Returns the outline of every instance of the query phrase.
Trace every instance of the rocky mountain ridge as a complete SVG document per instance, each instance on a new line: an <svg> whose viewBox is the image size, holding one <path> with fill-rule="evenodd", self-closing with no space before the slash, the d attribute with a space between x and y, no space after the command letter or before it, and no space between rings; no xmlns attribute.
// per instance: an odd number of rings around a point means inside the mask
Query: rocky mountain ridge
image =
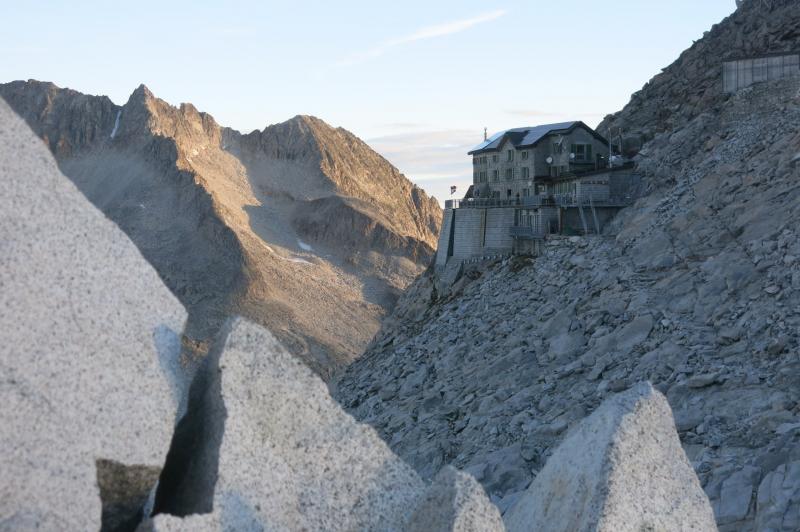
<svg viewBox="0 0 800 532"><path fill-rule="evenodd" d="M746 0L727 18L715 25L672 63L651 79L643 88L632 95L629 103L621 110L604 118L597 130L618 142L622 140L628 149L636 150L660 133L675 131L726 97L722 92L722 62L731 60L768 54L797 53L800 40L800 13L795 0Z"/></svg>
<svg viewBox="0 0 800 532"><path fill-rule="evenodd" d="M425 532L502 532L644 529L714 530L711 508L679 445L670 408L662 395L644 382L608 400L569 437L528 492L521 497L505 522L473 476L447 466L429 483L389 449L372 428L354 421L331 397L325 383L266 330L239 317L227 320L208 354L196 367L182 363L180 334L187 314L129 238L94 206L60 170L42 141L0 100L0 215L4 265L0 270L0 365L3 369L0 403L3 482L0 486L0 528L11 530L99 530L103 532L317 530L345 531L358 530ZM564 494L562 478L582 488Z"/></svg>
<svg viewBox="0 0 800 532"><path fill-rule="evenodd" d="M286 122L244 135L220 125L188 103L176 108L155 97L144 85L137 88L124 106L116 106L108 98L86 95L48 83L19 81L0 85L0 95L21 115L55 155L62 171L102 210L130 236L190 313L185 344L188 354L202 354L227 315L241 314L270 327L283 341L324 376L356 357L377 329L379 320L392 306L399 292L427 265L433 253L441 215L439 205L351 133L312 117L298 116Z"/></svg>
<svg viewBox="0 0 800 532"><path fill-rule="evenodd" d="M335 385L335 395L355 417L376 427L385 440L426 478L448 463L474 474L504 514L520 499L563 437L608 396L646 379L665 394L674 412L682 444L712 504L720 531L800 529L800 294L800 186L800 84L796 78L763 83L728 96L722 93L721 60L747 51L800 49L800 34L796 33L800 2L746 2L641 91L623 111L607 118L604 127L630 133L647 194L619 214L602 237L551 238L540 257L452 267L444 272L429 271L410 287L363 357L347 369Z"/></svg>

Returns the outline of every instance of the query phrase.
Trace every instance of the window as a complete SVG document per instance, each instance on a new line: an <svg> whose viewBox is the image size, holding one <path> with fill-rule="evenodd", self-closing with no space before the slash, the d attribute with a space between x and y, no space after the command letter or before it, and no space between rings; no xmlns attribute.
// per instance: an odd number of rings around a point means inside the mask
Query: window
<svg viewBox="0 0 800 532"><path fill-rule="evenodd" d="M473 164L474 166L478 164L479 160L479 158L478 157L474 157L473 160Z"/></svg>
<svg viewBox="0 0 800 532"><path fill-rule="evenodd" d="M497 163L499 158L498 159L498 154L497 156L496 154L492 156L492 163Z"/></svg>
<svg viewBox="0 0 800 532"><path fill-rule="evenodd" d="M507 180L512 180L514 177L514 169L512 168L507 168L505 172L505 176Z"/></svg>
<svg viewBox="0 0 800 532"><path fill-rule="evenodd" d="M513 162L514 158L514 150L507 150L507 161L509 162Z"/></svg>
<svg viewBox="0 0 800 532"><path fill-rule="evenodd" d="M493 170L492 173L492 177L494 181L498 181L499 179L499 175L498 170Z"/></svg>
<svg viewBox="0 0 800 532"><path fill-rule="evenodd" d="M479 181L479 173L478 171L474 171L473 182L476 183Z"/></svg>
<svg viewBox="0 0 800 532"><path fill-rule="evenodd" d="M524 189L523 190L523 197L529 197L530 195L530 189L526 188Z"/></svg>
<svg viewBox="0 0 800 532"><path fill-rule="evenodd" d="M487 164L488 160L488 158L487 156L483 156L482 159L482 164Z"/></svg>
<svg viewBox="0 0 800 532"><path fill-rule="evenodd" d="M530 176L530 171L529 167L522 167L521 170L521 175L522 179L528 179Z"/></svg>
<svg viewBox="0 0 800 532"><path fill-rule="evenodd" d="M521 159L524 160L528 160L529 152L527 151L522 151L521 154Z"/></svg>
<svg viewBox="0 0 800 532"><path fill-rule="evenodd" d="M573 144L571 148L571 152L575 154L575 162L591 162L592 158L592 148L591 144Z"/></svg>

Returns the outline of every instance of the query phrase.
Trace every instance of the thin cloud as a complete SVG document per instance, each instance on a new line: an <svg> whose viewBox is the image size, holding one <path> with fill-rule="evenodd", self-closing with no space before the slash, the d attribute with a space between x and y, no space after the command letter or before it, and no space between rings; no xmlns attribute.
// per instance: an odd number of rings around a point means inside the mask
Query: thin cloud
<svg viewBox="0 0 800 532"><path fill-rule="evenodd" d="M370 146L384 156L410 179L439 200L441 205L443 199L463 196L472 181L472 162L467 152L482 140L482 131L459 129L438 129L411 132L407 131L372 138L367 141ZM451 185L458 187L455 196L450 191Z"/></svg>
<svg viewBox="0 0 800 532"><path fill-rule="evenodd" d="M439 197L449 197L449 186L471 182L472 164L467 152L480 141L482 133L468 130L452 129L401 133L372 138L367 141L370 146L385 157L410 179L417 184L425 182L427 191Z"/></svg>
<svg viewBox="0 0 800 532"><path fill-rule="evenodd" d="M505 15L507 11L502 9L481 14L474 17L452 21L433 26L424 27L408 35L386 41L365 51L356 53L335 63L333 67L349 67L379 57L391 49L413 42L441 37L458 33L469 29L479 24L497 19Z"/></svg>

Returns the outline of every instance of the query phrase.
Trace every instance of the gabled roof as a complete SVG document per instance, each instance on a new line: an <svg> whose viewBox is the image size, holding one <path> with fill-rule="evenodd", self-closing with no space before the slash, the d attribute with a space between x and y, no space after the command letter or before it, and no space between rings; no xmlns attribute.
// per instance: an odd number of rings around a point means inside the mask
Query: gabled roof
<svg viewBox="0 0 800 532"><path fill-rule="evenodd" d="M551 134L568 134L577 127L582 127L589 131L600 141L606 143L605 139L581 121L566 122L511 129L499 132L493 135L483 142L472 149L468 154L472 155L485 152L496 151L500 148L505 139L509 140L517 149L532 147L545 137Z"/></svg>

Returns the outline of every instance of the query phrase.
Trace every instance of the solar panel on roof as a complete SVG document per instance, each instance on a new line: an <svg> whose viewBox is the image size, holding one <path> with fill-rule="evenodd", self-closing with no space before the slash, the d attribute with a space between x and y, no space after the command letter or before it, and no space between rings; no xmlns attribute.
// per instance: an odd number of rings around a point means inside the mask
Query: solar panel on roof
<svg viewBox="0 0 800 532"><path fill-rule="evenodd" d="M576 122L565 122L563 123L551 124L539 126L530 129L525 136L520 144L524 146L530 145L535 143L550 132L554 130L558 130L567 129L572 126Z"/></svg>
<svg viewBox="0 0 800 532"><path fill-rule="evenodd" d="M520 141L514 142L515 139L511 139L515 146L528 146L534 144L552 131L567 129L576 124L576 120L570 122L566 122L510 129L496 133L472 149L470 153L483 150L497 148L505 135L512 133L524 133Z"/></svg>
<svg viewBox="0 0 800 532"><path fill-rule="evenodd" d="M484 149L494 142L500 139L508 131L503 131L496 133L480 144L471 151L475 151Z"/></svg>

